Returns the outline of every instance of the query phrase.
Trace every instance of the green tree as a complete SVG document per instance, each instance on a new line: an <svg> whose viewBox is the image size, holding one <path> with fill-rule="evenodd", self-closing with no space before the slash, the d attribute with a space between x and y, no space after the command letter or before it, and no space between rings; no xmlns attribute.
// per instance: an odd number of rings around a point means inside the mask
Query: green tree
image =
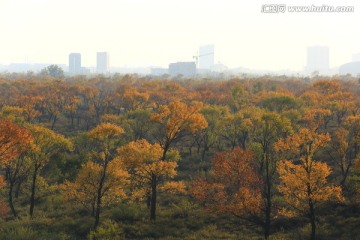
<svg viewBox="0 0 360 240"><path fill-rule="evenodd" d="M57 65L51 65L49 66L44 68L40 71L40 75L43 76L50 76L54 78L64 78L64 72L62 68Z"/></svg>

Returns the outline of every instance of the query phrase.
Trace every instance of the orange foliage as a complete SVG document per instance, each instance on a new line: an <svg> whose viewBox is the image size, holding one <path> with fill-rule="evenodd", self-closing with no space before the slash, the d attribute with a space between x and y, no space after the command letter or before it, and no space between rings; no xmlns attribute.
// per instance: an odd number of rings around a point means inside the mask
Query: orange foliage
<svg viewBox="0 0 360 240"><path fill-rule="evenodd" d="M253 154L249 151L238 147L231 151L221 152L216 154L213 161L210 177L206 179L200 178L192 182L190 193L208 210L223 213L228 213L238 215L256 215L260 213L262 204L262 199L261 194L262 186L260 177L256 171L253 158Z"/></svg>
<svg viewBox="0 0 360 240"><path fill-rule="evenodd" d="M7 119L0 119L0 162L4 164L11 160L15 158L24 151L29 144L33 141L31 134L28 130L17 125Z"/></svg>
<svg viewBox="0 0 360 240"><path fill-rule="evenodd" d="M152 120L155 121L164 123L165 127L166 134L169 139L173 139L178 135L180 131L185 129L190 131L190 132L194 133L198 130L207 127L207 123L205 119L202 114L198 113L202 106L199 102L195 102L189 106L179 101L175 101L170 103L166 106L164 105L160 107L160 113L152 115Z"/></svg>
<svg viewBox="0 0 360 240"><path fill-rule="evenodd" d="M162 149L159 144L149 144L146 140L142 139L137 141L131 142L125 146L118 148L119 155L119 159L121 159L122 163L127 169L134 174L136 181L151 181L152 177L155 176L158 178L161 176L164 177L168 177L172 178L176 175L177 159L165 161L161 159L162 155Z"/></svg>
<svg viewBox="0 0 360 240"><path fill-rule="evenodd" d="M284 212L294 214L298 213L314 215L315 214L313 208L319 203L332 200L335 201L343 201L342 192L341 187L328 184L327 178L331 172L330 167L325 163L318 162L313 159L314 154L326 145L330 140L329 134L319 134L308 129L302 128L296 133L283 140L278 141L275 145L275 150L285 153L292 160L286 160L279 163L278 170L280 177L281 183L278 188L291 208Z"/></svg>

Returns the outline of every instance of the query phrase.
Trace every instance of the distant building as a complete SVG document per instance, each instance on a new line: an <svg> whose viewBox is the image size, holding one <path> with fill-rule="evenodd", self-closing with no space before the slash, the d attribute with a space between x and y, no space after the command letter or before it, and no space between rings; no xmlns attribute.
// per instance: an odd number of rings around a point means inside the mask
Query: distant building
<svg viewBox="0 0 360 240"><path fill-rule="evenodd" d="M330 69L329 64L329 47L325 46L313 46L307 48L307 64L305 70L306 74L310 74L316 71L320 73L321 74L328 74Z"/></svg>
<svg viewBox="0 0 360 240"><path fill-rule="evenodd" d="M347 63L339 67L339 74L344 75L350 74L354 76L359 76L360 74L360 61L356 61L358 62L353 62Z"/></svg>
<svg viewBox="0 0 360 240"><path fill-rule="evenodd" d="M81 54L79 53L71 53L69 56L69 73L73 75L80 74L82 73L81 60Z"/></svg>
<svg viewBox="0 0 360 240"><path fill-rule="evenodd" d="M210 70L214 64L214 45L203 45L205 46L200 46L199 49L198 61L199 65L198 68L201 69L205 69Z"/></svg>
<svg viewBox="0 0 360 240"><path fill-rule="evenodd" d="M151 68L151 75L158 76L165 75L163 74L168 74L169 72L170 71L166 68L160 68L154 67L156 68Z"/></svg>
<svg viewBox="0 0 360 240"><path fill-rule="evenodd" d="M109 71L109 56L108 52L98 52L97 55L97 73L108 73Z"/></svg>
<svg viewBox="0 0 360 240"><path fill-rule="evenodd" d="M219 63L218 64L214 64L211 68L211 71L214 72L220 73L228 70L228 67L223 64Z"/></svg>
<svg viewBox="0 0 360 240"><path fill-rule="evenodd" d="M173 76L180 75L182 75L186 77L192 77L196 75L196 66L195 62L179 62L175 63L170 63L169 66L169 74Z"/></svg>
<svg viewBox="0 0 360 240"><path fill-rule="evenodd" d="M360 62L360 53L356 53L358 54L353 54L352 57L352 62Z"/></svg>

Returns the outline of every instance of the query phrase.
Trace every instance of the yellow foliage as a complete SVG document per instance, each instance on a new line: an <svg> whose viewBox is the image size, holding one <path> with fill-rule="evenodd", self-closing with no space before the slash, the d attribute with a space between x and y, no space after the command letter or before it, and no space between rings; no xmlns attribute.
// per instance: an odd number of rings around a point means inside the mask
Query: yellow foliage
<svg viewBox="0 0 360 240"><path fill-rule="evenodd" d="M179 181L180 182L168 181L170 182L166 182L163 186L160 187L160 191L164 191L174 193L186 193L186 187L184 183L185 182Z"/></svg>
<svg viewBox="0 0 360 240"><path fill-rule="evenodd" d="M173 139L183 130L189 130L192 134L199 130L207 127L207 122L203 115L199 113L202 106L199 102L195 102L191 105L187 105L178 100L165 105L160 106L160 110L158 114L153 114L151 118L153 121L162 123L164 125L167 139Z"/></svg>
<svg viewBox="0 0 360 240"><path fill-rule="evenodd" d="M66 199L71 199L76 201L80 203L89 208L91 208L91 204L94 204L96 198L98 193L99 184L103 173L103 167L100 165L90 161L84 165L79 172L75 181L73 182L66 181L61 187L61 189ZM106 181L104 181L102 190L101 194L105 205L119 201L126 197L125 190L126 185L129 183L129 175L126 171L119 167L117 161L111 161L108 166L106 174Z"/></svg>
<svg viewBox="0 0 360 240"><path fill-rule="evenodd" d="M131 142L125 146L118 148L119 157L116 159L121 162L121 165L125 167L131 174L132 184L135 188L139 188L137 187L148 189L150 185L151 181L154 181L154 177L157 181L161 179L166 181L166 178L173 178L176 174L177 162L176 164L178 154L175 154L173 150L171 155L177 156L171 158L168 160L162 160L163 150L159 144L149 144L146 140L142 139L137 141ZM182 186L181 183L172 183L169 185L160 186L164 190L171 190L171 186L181 189Z"/></svg>
<svg viewBox="0 0 360 240"><path fill-rule="evenodd" d="M312 161L311 172L308 172L306 168L302 165L296 165L289 161L283 161L279 163L278 172L280 176L281 183L278 189L283 195L285 200L293 207L304 210L308 207L308 202L310 198L315 204L320 202L333 201L343 201L342 191L340 186L327 186L327 178L331 172L330 167L325 163Z"/></svg>
<svg viewBox="0 0 360 240"><path fill-rule="evenodd" d="M133 170L139 176L143 178L151 179L152 175L161 176L175 177L176 171L177 163L174 161L165 161L161 159L163 150L159 144L152 144L148 143L145 139L142 139L137 141L131 142L125 146L118 149L119 154L124 166Z"/></svg>
<svg viewBox="0 0 360 240"><path fill-rule="evenodd" d="M311 149L314 153L315 152L320 148L326 146L324 145L330 141L330 135L328 134L319 134L306 128L301 128L298 132L290 136L286 139L284 140L280 140L274 144L274 150L282 152L287 151L296 154L301 154L308 150L306 147L307 145L311 144Z"/></svg>
<svg viewBox="0 0 360 240"><path fill-rule="evenodd" d="M297 213L308 213L312 211L312 207L319 203L329 201L343 201L342 191L341 187L332 185L328 183L327 178L331 173L331 169L327 164L313 160L313 156L320 148L324 147L326 143L330 141L330 137L329 134L319 134L308 129L302 128L296 133L288 137L287 139L278 141L275 145L276 151L284 152L296 159L292 160L301 160L297 165L293 161L285 160L280 162L277 169L281 182L277 189L283 194L285 201L290 205L290 212L285 209L281 210L287 215L293 215Z"/></svg>
<svg viewBox="0 0 360 240"><path fill-rule="evenodd" d="M109 123L102 123L90 131L89 132L89 137L94 140L101 141L118 136L123 133L124 133L124 130L120 127L116 125Z"/></svg>

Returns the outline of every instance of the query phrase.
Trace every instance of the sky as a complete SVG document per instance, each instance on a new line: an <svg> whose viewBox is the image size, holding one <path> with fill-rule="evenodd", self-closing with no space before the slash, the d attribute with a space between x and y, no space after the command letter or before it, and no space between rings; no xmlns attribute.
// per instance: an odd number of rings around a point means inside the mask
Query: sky
<svg viewBox="0 0 360 240"><path fill-rule="evenodd" d="M0 64L8 64L14 62L68 64L68 55L72 52L82 53L82 66L94 66L96 62L96 52L109 51L111 66L154 66L167 67L169 63L180 61L194 61L193 56L197 54L200 45L215 44L215 61L226 65L231 68L244 67L255 69L278 70L283 69L302 70L306 63L306 46L325 45L330 47L330 66L335 67L351 61L352 54L360 53L360 1L354 0L333 1L329 0L294 0L290 1L280 0L253 0L248 2L236 0L34 0L0 0ZM324 4L330 6L354 6L354 13L308 13L303 12L265 13L261 11L263 4L283 4L287 6L320 6Z"/></svg>

